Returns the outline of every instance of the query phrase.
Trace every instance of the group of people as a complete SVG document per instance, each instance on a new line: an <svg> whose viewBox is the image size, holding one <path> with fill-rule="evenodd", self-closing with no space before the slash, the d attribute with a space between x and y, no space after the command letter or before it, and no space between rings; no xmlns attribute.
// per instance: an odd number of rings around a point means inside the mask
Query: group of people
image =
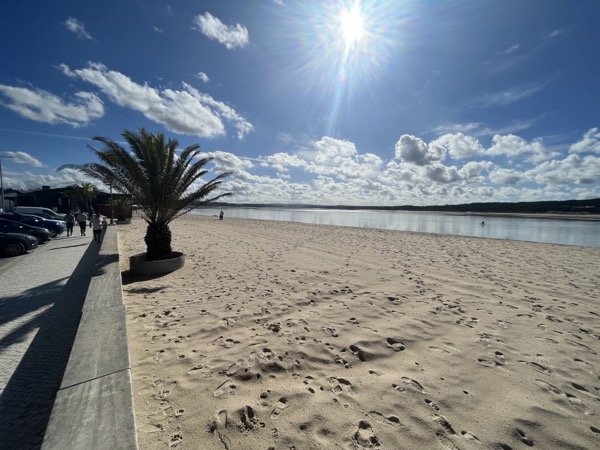
<svg viewBox="0 0 600 450"><path fill-rule="evenodd" d="M76 221L80 228L80 236L86 236L87 225L89 221L89 227L92 228L93 236L94 241L100 243L103 228L106 222L97 211L96 214L90 213L89 217L85 212L81 211L75 216L71 210L65 215L64 219L66 226L67 237L73 235L73 231Z"/></svg>

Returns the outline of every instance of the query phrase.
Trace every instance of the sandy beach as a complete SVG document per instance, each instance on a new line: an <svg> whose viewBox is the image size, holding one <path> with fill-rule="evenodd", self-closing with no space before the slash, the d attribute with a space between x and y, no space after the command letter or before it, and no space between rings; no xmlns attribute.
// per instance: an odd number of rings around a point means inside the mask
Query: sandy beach
<svg viewBox="0 0 600 450"><path fill-rule="evenodd" d="M173 249L187 254L186 267L163 277L137 281L127 274L129 256L145 251L145 224L140 218L118 228L132 367L133 391L140 449L267 450L342 449L590 449L600 446L600 248L593 248L381 230L207 217L184 216L172 223Z"/></svg>

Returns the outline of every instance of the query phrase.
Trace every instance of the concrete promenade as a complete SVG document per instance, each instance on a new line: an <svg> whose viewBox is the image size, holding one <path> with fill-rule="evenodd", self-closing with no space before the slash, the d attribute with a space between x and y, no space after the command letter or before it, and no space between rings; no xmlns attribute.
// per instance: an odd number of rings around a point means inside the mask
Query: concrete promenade
<svg viewBox="0 0 600 450"><path fill-rule="evenodd" d="M80 237L77 229L74 236L68 237L64 234L28 254L13 258L0 258L0 448L15 449L40 449L56 395L60 387L80 321L83 305L93 273L100 245L92 241L91 229L86 237Z"/></svg>

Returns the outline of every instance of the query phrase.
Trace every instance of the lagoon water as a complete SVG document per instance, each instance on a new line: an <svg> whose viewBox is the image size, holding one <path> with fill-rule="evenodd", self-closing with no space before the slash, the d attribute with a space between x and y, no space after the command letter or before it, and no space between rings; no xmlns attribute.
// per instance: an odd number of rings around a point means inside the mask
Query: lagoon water
<svg viewBox="0 0 600 450"><path fill-rule="evenodd" d="M288 221L305 223L395 230L515 240L593 247L600 247L600 221L568 220L481 216L475 215L451 215L436 213L428 213L396 211L349 210L278 208L252 208L236 207L223 209L226 218L230 217L246 219ZM192 211L191 214L207 216L217 216L222 208L199 208ZM481 221L485 221L485 226L481 226Z"/></svg>

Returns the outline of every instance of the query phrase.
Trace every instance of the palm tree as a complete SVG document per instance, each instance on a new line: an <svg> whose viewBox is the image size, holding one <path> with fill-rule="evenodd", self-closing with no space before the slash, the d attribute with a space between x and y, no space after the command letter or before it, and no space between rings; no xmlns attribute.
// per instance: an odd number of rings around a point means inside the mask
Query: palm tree
<svg viewBox="0 0 600 450"><path fill-rule="evenodd" d="M81 186L77 185L72 185L65 189L65 193L76 199L80 207L83 211L87 211L91 205L91 201L100 193L99 189L91 183L83 182Z"/></svg>
<svg viewBox="0 0 600 450"><path fill-rule="evenodd" d="M199 205L208 203L233 194L228 192L212 197L206 198L214 191L220 187L225 177L230 176L229 172L219 174L215 178L197 187L197 181L209 172L203 167L214 158L200 156L199 144L195 144L184 148L177 157L178 141L171 139L165 142L163 133L153 134L141 128L136 132L125 130L121 135L130 147L130 152L114 141L104 137L94 137L93 139L105 145L101 151L90 147L101 163L61 166L58 170L69 168L75 169L104 183L113 187L122 193L130 195L132 203L138 205L147 224L146 234L144 239L147 247L147 261L172 258L170 222Z"/></svg>
<svg viewBox="0 0 600 450"><path fill-rule="evenodd" d="M129 205L127 204L129 203L127 197L122 196L120 197L115 198L113 204L116 211L117 219L117 220L122 221L126 220L125 216Z"/></svg>

